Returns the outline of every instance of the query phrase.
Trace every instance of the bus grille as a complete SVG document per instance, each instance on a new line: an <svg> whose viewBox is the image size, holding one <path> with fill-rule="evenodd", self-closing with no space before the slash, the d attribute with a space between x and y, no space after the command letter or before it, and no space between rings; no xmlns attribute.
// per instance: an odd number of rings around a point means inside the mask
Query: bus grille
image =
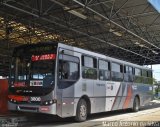
<svg viewBox="0 0 160 127"><path fill-rule="evenodd" d="M36 107L28 107L22 106L18 106L19 111L20 110L31 111L38 111L38 108Z"/></svg>

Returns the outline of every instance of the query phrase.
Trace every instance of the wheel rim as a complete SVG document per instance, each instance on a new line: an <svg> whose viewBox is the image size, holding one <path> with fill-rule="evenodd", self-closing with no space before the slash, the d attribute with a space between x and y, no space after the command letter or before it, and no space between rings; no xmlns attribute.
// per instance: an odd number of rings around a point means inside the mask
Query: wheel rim
<svg viewBox="0 0 160 127"><path fill-rule="evenodd" d="M80 115L81 117L85 117L86 116L86 112L87 110L85 105L81 105L80 108Z"/></svg>

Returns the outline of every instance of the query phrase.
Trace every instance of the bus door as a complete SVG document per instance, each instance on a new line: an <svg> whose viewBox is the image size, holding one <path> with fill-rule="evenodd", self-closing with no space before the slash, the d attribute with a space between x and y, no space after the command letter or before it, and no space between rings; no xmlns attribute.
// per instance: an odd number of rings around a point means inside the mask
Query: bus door
<svg viewBox="0 0 160 127"><path fill-rule="evenodd" d="M77 82L79 78L79 64L80 62L78 57L76 53L72 51L64 50L60 49L58 65L58 72L57 89L57 114L62 117L64 117L73 116L74 112L74 95L75 95L74 91L74 87Z"/></svg>

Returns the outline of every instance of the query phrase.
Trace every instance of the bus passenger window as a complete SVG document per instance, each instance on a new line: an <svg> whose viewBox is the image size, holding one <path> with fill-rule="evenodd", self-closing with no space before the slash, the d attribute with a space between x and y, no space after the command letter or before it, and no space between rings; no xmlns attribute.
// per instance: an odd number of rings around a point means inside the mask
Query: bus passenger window
<svg viewBox="0 0 160 127"><path fill-rule="evenodd" d="M150 69L147 74L148 80L148 84L152 85L153 84L152 71Z"/></svg>
<svg viewBox="0 0 160 127"><path fill-rule="evenodd" d="M135 75L137 76L141 76L141 70L137 68L135 68Z"/></svg>
<svg viewBox="0 0 160 127"><path fill-rule="evenodd" d="M124 81L129 82L133 82L133 67L128 66L124 66Z"/></svg>
<svg viewBox="0 0 160 127"><path fill-rule="evenodd" d="M123 66L117 63L112 63L111 69L112 73L111 71L112 76L112 80L115 81L123 81L123 68L122 70Z"/></svg>
<svg viewBox="0 0 160 127"><path fill-rule="evenodd" d="M59 79L64 79L73 80L77 80L79 76L79 70L78 72L79 68L78 70L78 64L73 62L67 61L60 61L59 64Z"/></svg>
<svg viewBox="0 0 160 127"><path fill-rule="evenodd" d="M86 56L82 56L82 67L83 65L82 70L82 77L86 79L97 79L97 59L92 57Z"/></svg>
<svg viewBox="0 0 160 127"><path fill-rule="evenodd" d="M68 68L68 63L66 62L60 61L59 64L59 79L68 79L68 70L69 66Z"/></svg>
<svg viewBox="0 0 160 127"><path fill-rule="evenodd" d="M142 83L147 84L148 84L147 71L148 70L143 69L142 72Z"/></svg>
<svg viewBox="0 0 160 127"><path fill-rule="evenodd" d="M61 54L60 53L59 60L60 58L59 63L59 68L58 75L60 80L77 80L79 77L79 59L77 57Z"/></svg>
<svg viewBox="0 0 160 127"><path fill-rule="evenodd" d="M135 68L135 72L134 81L136 83L142 83L142 78L141 69L137 68Z"/></svg>
<svg viewBox="0 0 160 127"><path fill-rule="evenodd" d="M110 75L109 66L110 65L108 61L100 60L99 61L99 79L102 80L109 80L110 79Z"/></svg>

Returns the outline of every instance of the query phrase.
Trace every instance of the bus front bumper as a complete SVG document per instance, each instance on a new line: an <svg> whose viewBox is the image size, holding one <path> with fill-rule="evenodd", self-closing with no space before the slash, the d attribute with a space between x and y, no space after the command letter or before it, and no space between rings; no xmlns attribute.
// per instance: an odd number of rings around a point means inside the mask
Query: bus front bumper
<svg viewBox="0 0 160 127"><path fill-rule="evenodd" d="M17 104L10 102L8 102L8 109L12 111L17 111L28 112L43 113L56 115L56 103L48 106L34 105L27 104L25 105L21 104Z"/></svg>

